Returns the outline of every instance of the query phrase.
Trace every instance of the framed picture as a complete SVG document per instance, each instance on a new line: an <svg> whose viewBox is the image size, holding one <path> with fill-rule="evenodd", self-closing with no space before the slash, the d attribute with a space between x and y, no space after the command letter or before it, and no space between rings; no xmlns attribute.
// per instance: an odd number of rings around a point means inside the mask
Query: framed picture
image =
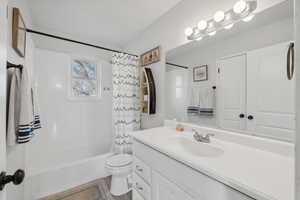
<svg viewBox="0 0 300 200"><path fill-rule="evenodd" d="M146 66L160 61L160 47L155 47L157 48L152 49L141 55L141 66Z"/></svg>
<svg viewBox="0 0 300 200"><path fill-rule="evenodd" d="M92 100L92 99L96 100L100 98L101 97L100 76L100 71L99 66L96 60L92 60L87 58L82 58L76 57L78 58L72 58L71 60L70 73L70 92L69 90L70 99L75 100Z"/></svg>
<svg viewBox="0 0 300 200"><path fill-rule="evenodd" d="M193 70L193 81L195 82L204 81L208 80L208 66L206 65L202 65L204 66L194 67Z"/></svg>
<svg viewBox="0 0 300 200"><path fill-rule="evenodd" d="M26 27L24 21L18 8L13 8L13 13L12 32L12 46L13 48L17 53L20 57L25 57L26 49Z"/></svg>

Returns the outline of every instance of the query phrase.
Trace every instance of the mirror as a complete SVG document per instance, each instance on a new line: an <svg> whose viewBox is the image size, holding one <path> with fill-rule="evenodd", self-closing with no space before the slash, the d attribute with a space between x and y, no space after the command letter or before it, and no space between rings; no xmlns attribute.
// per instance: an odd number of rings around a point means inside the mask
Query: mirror
<svg viewBox="0 0 300 200"><path fill-rule="evenodd" d="M193 41L167 52L166 63L166 93L165 97L166 113L166 119L192 123L198 125L237 131L242 133L289 141L294 141L295 119L294 94L295 77L291 78L293 67L293 42L294 38L293 13L293 1L288 0L274 6L256 14L250 22L240 22L236 24L229 30L225 29L217 32L217 34L198 41Z"/></svg>

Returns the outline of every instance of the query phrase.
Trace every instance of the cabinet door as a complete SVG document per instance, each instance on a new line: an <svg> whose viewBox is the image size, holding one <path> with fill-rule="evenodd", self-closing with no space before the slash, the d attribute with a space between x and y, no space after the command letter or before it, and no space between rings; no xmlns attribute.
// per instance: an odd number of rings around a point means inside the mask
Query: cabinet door
<svg viewBox="0 0 300 200"><path fill-rule="evenodd" d="M247 120L247 129L257 134L275 138L292 140L295 127L295 78L292 80L288 80L287 75L287 55L289 43L284 43L249 52L247 56L248 61L247 72L247 108L248 114L253 116L252 120Z"/></svg>
<svg viewBox="0 0 300 200"><path fill-rule="evenodd" d="M193 200L188 194L183 191L176 185L165 178L158 173L154 171L153 172L153 178L152 187L153 195L152 193L153 200Z"/></svg>
<svg viewBox="0 0 300 200"><path fill-rule="evenodd" d="M246 119L245 121L246 112L246 54L235 56L220 60L218 63L219 76L218 89L219 87L218 96L218 105L220 106L219 113L219 121L221 128L230 129L245 130L246 126Z"/></svg>

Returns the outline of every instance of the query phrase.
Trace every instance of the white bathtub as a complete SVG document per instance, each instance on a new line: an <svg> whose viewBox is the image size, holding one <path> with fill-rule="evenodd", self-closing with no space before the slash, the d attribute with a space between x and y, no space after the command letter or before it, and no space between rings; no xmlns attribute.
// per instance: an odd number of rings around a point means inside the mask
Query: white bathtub
<svg viewBox="0 0 300 200"><path fill-rule="evenodd" d="M105 164L106 158L112 155L112 153L105 154L70 163L34 174L30 175L26 178L24 183L25 187L25 200L34 200L69 189L88 182L97 179L108 176L109 175L105 168Z"/></svg>

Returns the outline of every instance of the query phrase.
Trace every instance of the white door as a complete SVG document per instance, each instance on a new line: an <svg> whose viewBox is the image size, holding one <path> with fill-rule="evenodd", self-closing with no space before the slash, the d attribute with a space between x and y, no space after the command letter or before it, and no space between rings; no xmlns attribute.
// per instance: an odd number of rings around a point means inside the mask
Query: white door
<svg viewBox="0 0 300 200"><path fill-rule="evenodd" d="M186 109L188 102L188 95L189 71L185 69L175 69L177 70L167 71L166 74L166 82L168 83L166 86L166 104L165 102L166 108L166 115L167 119L176 119L180 121L185 121L187 117L186 114L187 113Z"/></svg>
<svg viewBox="0 0 300 200"><path fill-rule="evenodd" d="M193 200L188 194L183 191L176 185L160 175L160 174L154 171L153 172L153 179L152 183L153 195L153 200Z"/></svg>
<svg viewBox="0 0 300 200"><path fill-rule="evenodd" d="M248 130L257 134L276 138L287 139L289 140L293 138L295 127L295 78L288 80L287 75L287 56L288 48L290 43L283 43L261 49L252 51L247 54L248 63L247 70L247 106L248 116L253 116L252 120L247 120L247 128Z"/></svg>
<svg viewBox="0 0 300 200"><path fill-rule="evenodd" d="M6 43L7 23L6 11L7 7L7 1L5 0L1 0L0 3L0 116L0 168L0 172L7 170L6 169L6 110L6 60L7 58L6 53L6 47L7 41ZM5 190L1 191L0 192L0 200L6 200L6 197Z"/></svg>
<svg viewBox="0 0 300 200"><path fill-rule="evenodd" d="M218 94L219 98L218 102L219 108L219 121L221 128L230 129L245 130L246 126L246 119L245 121L246 113L246 54L241 54L243 55L239 55L223 59L218 62L218 80L218 89L219 87Z"/></svg>

